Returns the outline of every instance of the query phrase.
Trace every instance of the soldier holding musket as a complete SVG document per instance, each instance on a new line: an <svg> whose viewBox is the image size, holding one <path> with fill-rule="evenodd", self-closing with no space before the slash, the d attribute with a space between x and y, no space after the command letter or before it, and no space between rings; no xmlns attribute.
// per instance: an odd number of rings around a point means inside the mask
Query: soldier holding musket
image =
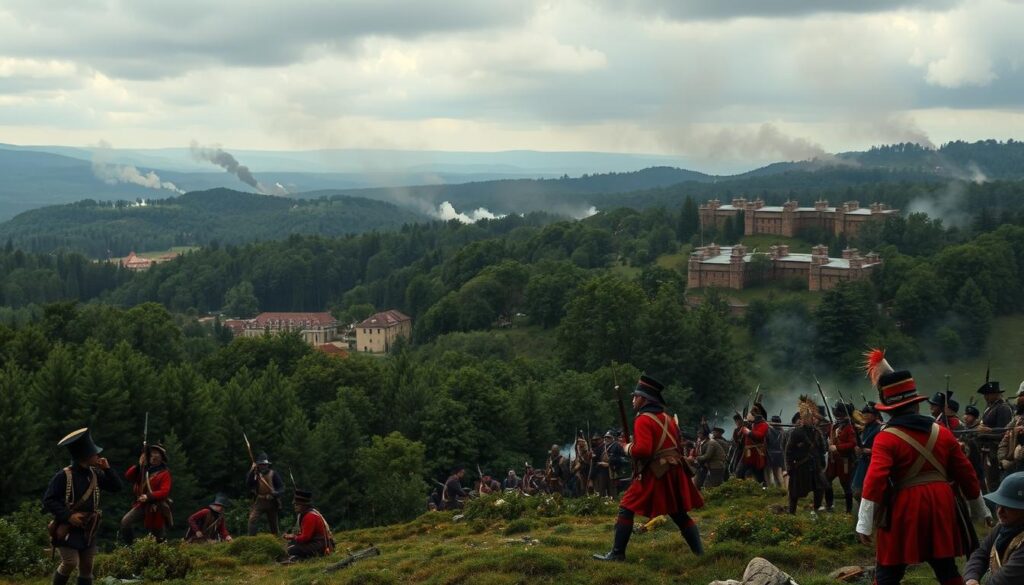
<svg viewBox="0 0 1024 585"><path fill-rule="evenodd" d="M625 452L634 460L634 480L622 498L615 526L613 547L610 552L593 557L603 561L624 561L628 542L633 531L633 521L636 514L649 518L667 515L677 524L684 539L695 554L704 554L699 529L688 514L689 510L703 506L703 499L691 480L692 474L680 451L677 424L666 412L662 384L648 376L642 375L633 393L633 407L636 413L634 441L626 443ZM628 421L624 420L623 425L628 441ZM620 413L625 413L620 397Z"/></svg>
<svg viewBox="0 0 1024 585"><path fill-rule="evenodd" d="M93 580L93 562L97 549L95 537L102 514L100 507L101 492L119 492L122 486L120 479L107 460L99 456L103 449L94 443L88 428L82 428L66 435L57 445L68 448L73 463L55 474L48 485L42 500L44 509L55 517L48 527L52 547L59 553L61 561L52 578L52 584L65 585L74 571L78 570L77 585L90 585Z"/></svg>
<svg viewBox="0 0 1024 585"><path fill-rule="evenodd" d="M275 536L279 534L279 516L281 507L280 498L285 490L284 482L279 473L271 468L271 461L266 453L260 453L259 457L254 460L246 479L246 485L252 494L253 500L248 519L248 536L255 536L258 531L259 516L266 515L270 530Z"/></svg>
<svg viewBox="0 0 1024 585"><path fill-rule="evenodd" d="M1024 382L1016 395L1015 412L1001 441L997 450L997 457L1004 473L1009 474L1024 470Z"/></svg>
<svg viewBox="0 0 1024 585"><path fill-rule="evenodd" d="M998 381L987 381L976 391L983 395L986 402L986 407L982 414L981 423L978 428L978 434L975 440L980 449L985 471L984 483L986 492L991 492L997 490L1002 476L1002 467L998 458L998 446L1004 435L1004 431L994 429L1004 429L1010 422L1013 416L1013 409L1003 400L1001 388Z"/></svg>
<svg viewBox="0 0 1024 585"><path fill-rule="evenodd" d="M170 496L173 479L167 466L168 460L166 450L161 444L146 445L144 452L140 455L138 464L131 467L125 472L125 478L132 484L135 498L131 510L124 515L121 522L121 535L124 543L130 545L134 540L134 526L141 521L146 529L160 542L165 540L167 528L173 525Z"/></svg>

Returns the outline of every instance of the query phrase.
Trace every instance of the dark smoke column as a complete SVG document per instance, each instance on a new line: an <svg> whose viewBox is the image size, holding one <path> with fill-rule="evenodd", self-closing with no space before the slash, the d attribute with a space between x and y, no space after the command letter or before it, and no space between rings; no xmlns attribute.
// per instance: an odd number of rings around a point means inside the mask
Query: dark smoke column
<svg viewBox="0 0 1024 585"><path fill-rule="evenodd" d="M247 166L240 164L234 156L218 147L203 147L193 140L190 149L193 157L198 161L207 161L219 166L235 176L244 183L262 193L265 191L255 178Z"/></svg>

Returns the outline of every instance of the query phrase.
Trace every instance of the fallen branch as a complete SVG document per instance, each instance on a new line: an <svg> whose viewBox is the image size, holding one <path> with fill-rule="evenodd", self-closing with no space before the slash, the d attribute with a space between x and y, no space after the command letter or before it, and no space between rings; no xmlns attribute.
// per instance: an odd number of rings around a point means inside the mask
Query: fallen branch
<svg viewBox="0 0 1024 585"><path fill-rule="evenodd" d="M330 573L346 568L357 561L381 555L381 551L375 546L363 550L348 554L345 558L340 561L327 566L323 572Z"/></svg>

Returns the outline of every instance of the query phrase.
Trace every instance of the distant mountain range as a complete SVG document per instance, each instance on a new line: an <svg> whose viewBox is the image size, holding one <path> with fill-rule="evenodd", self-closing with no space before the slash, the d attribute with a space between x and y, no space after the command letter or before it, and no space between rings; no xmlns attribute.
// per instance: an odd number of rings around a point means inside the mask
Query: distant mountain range
<svg viewBox="0 0 1024 585"><path fill-rule="evenodd" d="M64 246L98 255L173 245L279 238L293 232L331 235L397 227L404 223L451 217L453 211L471 213L481 207L496 215L542 211L580 218L594 208L676 206L688 195L699 200L712 197L761 196L777 201L789 197L846 196L874 185L963 181L1014 180L1024 179L1024 143L984 141L975 143L953 142L935 151L910 144L877 147L864 152L843 153L825 160L777 163L737 175L719 176L668 166L654 166L630 171L526 178L496 171L520 171L523 167L499 164L502 160L526 164L635 163L645 158L597 153L468 153L399 153L404 164L435 157L431 172L410 171L373 173L276 171L255 173L263 185L283 184L291 193L283 198L243 192L249 188L227 173L171 171L140 165L145 162L169 162L184 168L182 149L129 152L114 159L104 150L108 176L124 177L129 162L138 162L132 176L140 182L150 182L149 172L189 193L179 196L173 191L126 183L110 184L97 176L90 159L95 151L47 146L58 154L0 145L0 219L18 216L0 226L0 235L37 252ZM312 153L292 153L294 165L324 169L311 161ZM264 153L263 163L287 165L282 153ZM481 174L438 173L439 168L469 170L479 163ZM147 206L110 205L116 201L150 200ZM245 156L261 162L258 153L245 152ZM439 209L447 201L455 209Z"/></svg>

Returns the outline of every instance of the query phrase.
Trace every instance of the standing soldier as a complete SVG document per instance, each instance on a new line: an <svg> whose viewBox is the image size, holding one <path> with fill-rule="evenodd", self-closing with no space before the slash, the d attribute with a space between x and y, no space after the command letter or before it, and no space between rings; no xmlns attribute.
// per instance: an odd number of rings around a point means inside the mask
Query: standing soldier
<svg viewBox="0 0 1024 585"><path fill-rule="evenodd" d="M590 477L592 473L593 461L593 452L587 438L583 435L581 431L576 440L575 445L575 458L572 462L571 468L574 487L573 494L578 497L588 495L591 491Z"/></svg>
<svg viewBox="0 0 1024 585"><path fill-rule="evenodd" d="M780 415L772 415L767 441L767 475L772 486L784 489L786 487L783 475L785 464L783 449L783 431L781 427L782 420Z"/></svg>
<svg viewBox="0 0 1024 585"><path fill-rule="evenodd" d="M757 482L766 487L765 471L767 464L767 438L770 428L765 418L766 412L761 404L755 404L747 418L747 425L742 426L739 430L743 437L743 449L741 469L738 475L740 479L745 479L752 474Z"/></svg>
<svg viewBox="0 0 1024 585"><path fill-rule="evenodd" d="M977 392L983 395L986 402L986 407L982 415L982 420L979 426L976 441L980 449L983 462L985 466L984 491L991 492L997 490L1002 476L1002 471L998 456L998 446L1013 415L1013 409L1003 400L1001 388L998 381L990 381L981 386Z"/></svg>
<svg viewBox="0 0 1024 585"><path fill-rule="evenodd" d="M612 457L612 446L617 444L610 431L604 435L601 442L593 453L592 481L595 494L602 497L615 497L617 493L615 482L615 472Z"/></svg>
<svg viewBox="0 0 1024 585"><path fill-rule="evenodd" d="M569 467L567 458L561 455L561 448L556 444L551 446L550 452L545 465L544 478L546 485L547 493L553 493L563 494L569 477Z"/></svg>
<svg viewBox="0 0 1024 585"><path fill-rule="evenodd" d="M270 531L276 537L279 533L279 515L281 507L280 498L285 490L285 484L279 473L272 469L268 455L264 452L260 454L251 468L246 478L246 485L253 497L248 520L248 535L253 536L257 535L260 516L266 515Z"/></svg>
<svg viewBox="0 0 1024 585"><path fill-rule="evenodd" d="M70 451L72 464L57 472L50 481L42 499L44 509L54 517L48 527L52 547L59 553L61 561L52 578L53 585L64 585L68 583L73 572L78 569L78 585L90 585L93 581L93 562L97 549L95 536L101 518L100 499L102 491L119 492L122 484L116 472L112 471L107 460L99 456L103 449L94 444L88 428L82 428L69 434L59 441L58 446L65 447Z"/></svg>
<svg viewBox="0 0 1024 585"><path fill-rule="evenodd" d="M678 526L684 539L695 554L703 554L699 529L688 514L689 510L703 506L703 499L693 484L690 471L679 449L677 424L665 411L662 383L642 374L633 394L633 407L637 414L634 424L635 434L633 442L626 445L625 452L636 462L634 480L622 498L615 526L613 548L605 555L595 554L594 558L604 561L623 561L633 528L633 521L636 514L649 518L668 515Z"/></svg>
<svg viewBox="0 0 1024 585"><path fill-rule="evenodd" d="M980 448L977 442L978 430L980 423L980 411L972 403L965 408L964 427L960 436L959 434L961 446L975 470L980 482L984 485L985 480L984 465Z"/></svg>
<svg viewBox="0 0 1024 585"><path fill-rule="evenodd" d="M712 438L708 438L701 443L701 451L692 463L700 466L701 470L700 480L697 486L700 489L716 487L723 483L726 464L726 454L720 442ZM724 429L716 427L712 431L719 434L724 433ZM704 433L703 429L700 433Z"/></svg>
<svg viewBox="0 0 1024 585"><path fill-rule="evenodd" d="M845 509L847 513L852 513L853 494L851 487L851 482L854 469L854 453L857 446L856 432L850 419L850 414L853 409L852 405L840 402L835 405L833 412L835 423L831 431L829 445L829 454L826 477L830 485L837 478L844 493ZM829 489L826 493L826 507L831 511L834 504L834 492Z"/></svg>
<svg viewBox="0 0 1024 585"><path fill-rule="evenodd" d="M997 455L1002 471L1006 474L1014 473L1018 471L1024 471L1024 388L1018 391L1015 403L1015 413L1008 425L1008 429L1001 440L997 451Z"/></svg>
<svg viewBox="0 0 1024 585"><path fill-rule="evenodd" d="M873 402L868 402L861 411L864 418L864 427L861 433L861 446L856 449L857 463L851 487L855 498L860 499L861 497L864 479L871 459L871 452L874 441L881 428L879 420L879 414Z"/></svg>
<svg viewBox="0 0 1024 585"><path fill-rule="evenodd" d="M738 413L733 415L734 427L730 448L727 452L729 461L728 469L730 474L734 476L739 476L742 467L744 448L744 433L745 425L743 417Z"/></svg>
<svg viewBox="0 0 1024 585"><path fill-rule="evenodd" d="M442 501L444 506L443 510L454 510L462 508L465 501L469 496L461 485L461 481L465 474L465 468L462 466L458 466L453 469L452 473L445 482L442 494Z"/></svg>
<svg viewBox="0 0 1024 585"><path fill-rule="evenodd" d="M298 534L286 533L282 536L288 542L287 549L288 558L286 564L299 560L328 555L332 553L334 544L333 537L329 526L322 514L312 505L312 492L305 490L295 489L293 504L297 518Z"/></svg>
<svg viewBox="0 0 1024 585"><path fill-rule="evenodd" d="M950 397L948 398L944 407L946 420L948 423L948 428L952 431L958 431L962 426L962 424L958 414L960 406L958 401Z"/></svg>
<svg viewBox="0 0 1024 585"><path fill-rule="evenodd" d="M194 513L188 519L188 528L184 537L185 542L195 544L209 543L221 541L230 542L232 538L227 529L224 512L229 503L227 496L223 494L217 494L213 502Z"/></svg>
<svg viewBox="0 0 1024 585"><path fill-rule="evenodd" d="M801 396L798 403L799 426L791 430L786 443L785 456L789 479L788 492L788 510L791 515L796 513L798 501L809 493L813 493L813 501L815 511L821 506L827 483L825 476L824 460L826 449L826 441L817 425L819 412L816 403L805 396Z"/></svg>
<svg viewBox="0 0 1024 585"><path fill-rule="evenodd" d="M130 511L125 514L121 521L121 534L123 542L130 546L134 540L134 526L141 521L146 529L161 543L165 540L167 528L173 524L170 505L170 494L172 483L172 478L169 470L166 449L159 444L148 445L145 453L141 454L137 465L130 467L125 474L125 478L132 483L135 500Z"/></svg>
<svg viewBox="0 0 1024 585"><path fill-rule="evenodd" d="M723 483L728 480L730 476L729 459L730 448L731 444L729 440L724 437L725 430L721 427L716 426L712 428L712 440L718 442L726 456L726 464L723 470Z"/></svg>
<svg viewBox="0 0 1024 585"><path fill-rule="evenodd" d="M885 359L883 350L872 350L867 357L867 372L879 393L878 410L889 414L888 423L875 439L870 463L864 483L863 495L856 531L862 543L871 544L876 531L876 584L893 585L901 582L908 565L928 562L940 584L963 584L957 565L956 558L967 553L973 539L971 520L961 517L953 486L963 492L976 519L991 517L981 498L977 477L951 431L935 423L934 419L919 414L919 403L928 399L918 394L910 371L893 371Z"/></svg>

